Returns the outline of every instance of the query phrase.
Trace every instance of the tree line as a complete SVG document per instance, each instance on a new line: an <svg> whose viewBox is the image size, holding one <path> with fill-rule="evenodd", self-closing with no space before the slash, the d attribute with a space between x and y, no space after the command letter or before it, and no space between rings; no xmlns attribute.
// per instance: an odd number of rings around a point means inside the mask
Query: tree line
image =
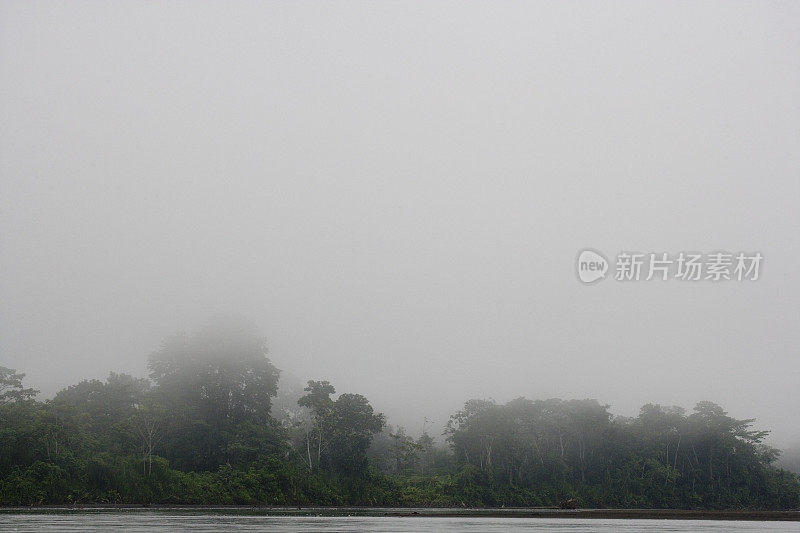
<svg viewBox="0 0 800 533"><path fill-rule="evenodd" d="M721 509L796 509L800 507L800 477L774 466L779 452L763 443L767 433L752 429L753 419L735 420L713 402L699 402L690 414L676 407L646 404L635 419L616 416L596 400L516 399L502 405L490 400L469 400L450 420L440 442L426 431L416 439L389 425L362 394L339 393L329 381L311 381L291 400L275 406L280 373L268 359L265 341L246 325L228 323L211 325L191 335L169 336L148 360L149 380L113 372L105 381L85 380L61 390L51 400L37 401L37 391L24 387L22 373L0 366L0 505L72 504L76 503L314 505L467 506L556 506L565 504L592 507Z"/></svg>

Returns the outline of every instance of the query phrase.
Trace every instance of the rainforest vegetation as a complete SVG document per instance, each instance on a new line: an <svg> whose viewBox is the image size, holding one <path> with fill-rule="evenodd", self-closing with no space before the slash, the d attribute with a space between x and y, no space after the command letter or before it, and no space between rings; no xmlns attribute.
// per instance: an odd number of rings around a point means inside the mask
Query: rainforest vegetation
<svg viewBox="0 0 800 533"><path fill-rule="evenodd" d="M23 373L0 366L0 505L74 504L79 503L424 506L557 506L568 500L581 507L728 509L796 509L800 507L800 478L775 466L778 451L763 444L766 432L752 430L753 420L736 420L712 402L700 402L688 413L680 408L646 404L635 419L611 415L609 407L594 400L518 399L502 404L473 398L451 417L443 434L413 437L387 423L362 394L340 392L328 381L310 381L296 399L277 401L280 374L267 357L265 341L247 328L215 325L190 335L172 335L149 359L149 380L113 372L105 381L86 380L61 390L51 400L37 401L37 391L25 387Z"/></svg>

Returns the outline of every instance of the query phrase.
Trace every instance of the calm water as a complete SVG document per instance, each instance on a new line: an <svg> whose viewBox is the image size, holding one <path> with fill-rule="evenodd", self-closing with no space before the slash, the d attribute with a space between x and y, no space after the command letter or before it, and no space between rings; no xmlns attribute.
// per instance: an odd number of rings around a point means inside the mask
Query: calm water
<svg viewBox="0 0 800 533"><path fill-rule="evenodd" d="M690 532L800 531L800 522L766 522L687 520L626 520L547 518L432 517L318 517L296 516L253 516L189 513L139 512L120 512L53 514L0 514L0 528L4 531L37 532L42 531L164 531L169 532L252 531L303 532L309 531L344 532L436 532L440 531L495 532L518 531L617 532L663 531Z"/></svg>

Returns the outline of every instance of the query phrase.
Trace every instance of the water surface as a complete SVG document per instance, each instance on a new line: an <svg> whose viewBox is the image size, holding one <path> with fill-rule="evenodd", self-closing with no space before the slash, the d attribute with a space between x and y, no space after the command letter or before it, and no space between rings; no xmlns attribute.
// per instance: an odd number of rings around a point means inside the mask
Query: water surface
<svg viewBox="0 0 800 533"><path fill-rule="evenodd" d="M130 511L93 513L89 512L36 514L28 513L0 514L0 529L23 532L56 531L125 531L140 532L159 531L172 532L191 531L196 533L213 531L340 532L430 532L447 531L486 532L526 531L603 532L646 532L650 531L691 532L711 532L800 531L800 522L778 522L694 520L545 518L479 517L317 516L254 516L196 512Z"/></svg>

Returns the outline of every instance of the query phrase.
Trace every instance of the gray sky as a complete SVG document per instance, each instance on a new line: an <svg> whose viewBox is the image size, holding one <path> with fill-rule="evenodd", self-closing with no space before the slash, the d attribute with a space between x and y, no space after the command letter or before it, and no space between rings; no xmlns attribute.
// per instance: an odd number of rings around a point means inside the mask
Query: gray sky
<svg viewBox="0 0 800 533"><path fill-rule="evenodd" d="M800 402L800 238L800 4L791 2L463 3L10 2L0 3L0 363L27 372L29 383L48 394L85 377L105 377L110 370L146 375L146 357L167 333L198 328L213 316L237 313L261 326L276 365L302 378L329 379L341 391L362 392L395 422L417 431L425 415L440 423L470 397L595 398L630 416L646 401L690 406L702 399L717 401L737 417L756 417L781 443L800 438L796 409ZM760 281L747 283L614 282L580 285L573 261L584 246L605 252L760 251L765 257Z"/></svg>

